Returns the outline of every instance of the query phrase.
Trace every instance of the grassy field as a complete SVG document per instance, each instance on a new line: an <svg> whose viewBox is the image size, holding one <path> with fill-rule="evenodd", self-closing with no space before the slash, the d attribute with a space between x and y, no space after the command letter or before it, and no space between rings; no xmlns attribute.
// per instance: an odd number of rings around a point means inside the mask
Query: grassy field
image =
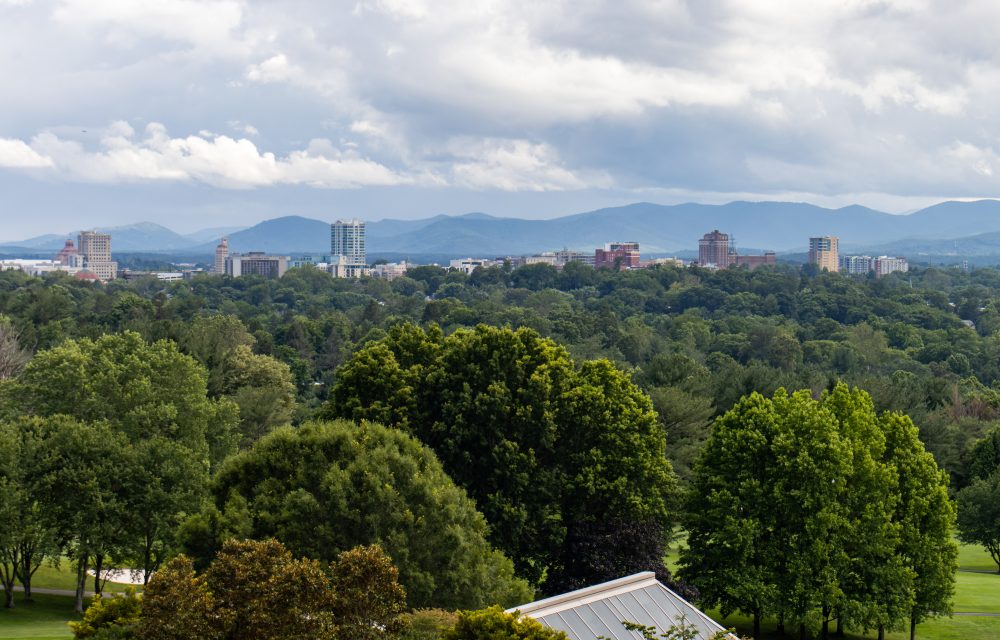
<svg viewBox="0 0 1000 640"><path fill-rule="evenodd" d="M67 623L78 618L73 612L73 597L40 594L36 593L31 604L24 602L22 594L18 593L15 596L15 608L11 610L0 609L0 640L51 640L71 638L72 634ZM75 573L69 561L64 560L58 566L44 565L37 570L32 582L33 588L44 589L75 590ZM106 592L117 593L127 589L128 585L107 582L105 588ZM87 585L88 590L93 589L93 579L89 578Z"/></svg>
<svg viewBox="0 0 1000 640"><path fill-rule="evenodd" d="M68 560L62 560L58 566L52 566L46 563L38 569L32 581L33 588L47 588L52 589L75 590L75 584L76 574ZM107 582L104 590L113 593L123 592L129 585ZM87 580L87 590L93 590L93 577Z"/></svg>
<svg viewBox="0 0 1000 640"><path fill-rule="evenodd" d="M72 597L36 595L33 604L22 603L19 594L15 610L0 610L0 640L63 640L73 637L66 623L76 618L72 612ZM1000 577L992 560L982 548L964 545L960 547L959 561L961 569L957 576L954 608L957 613L1000 613ZM955 617L935 620L917 626L917 637L923 640L991 640L1000 637L1000 617L955 615ZM36 586L40 588L73 589L73 577L68 563L63 563L59 568L43 567L36 576ZM717 612L709 612L727 627L735 627L740 633L749 634L752 628L748 619L737 616L722 619ZM900 631L886 635L888 640L908 640L908 631ZM765 638L777 638L772 623L764 625ZM876 638L875 633L866 635L848 634L847 638L854 640ZM678 555L673 550L667 558L672 569ZM123 590L125 585L113 585L115 591Z"/></svg>
<svg viewBox="0 0 1000 640"><path fill-rule="evenodd" d="M73 604L72 597L36 595L33 603L22 603L18 595L14 610L0 610L0 639L7 640L20 639L43 640L62 640L73 636L66 622L78 618L72 612Z"/></svg>

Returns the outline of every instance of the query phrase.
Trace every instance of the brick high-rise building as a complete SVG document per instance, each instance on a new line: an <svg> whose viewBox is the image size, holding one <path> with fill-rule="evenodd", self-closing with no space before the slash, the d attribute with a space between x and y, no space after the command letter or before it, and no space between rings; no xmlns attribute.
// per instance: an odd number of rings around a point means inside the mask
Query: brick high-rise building
<svg viewBox="0 0 1000 640"><path fill-rule="evenodd" d="M723 233L716 229L709 233L706 233L699 241L699 257L698 262L700 266L712 266L722 269L728 268L734 261L734 257L730 250L729 243L730 239L728 234Z"/></svg>
<svg viewBox="0 0 1000 640"><path fill-rule="evenodd" d="M595 268L607 267L619 270L638 268L640 260L639 243L635 242L619 242L606 244L604 249L595 249L594 264Z"/></svg>
<svg viewBox="0 0 1000 640"><path fill-rule="evenodd" d="M839 241L837 237L827 236L822 237L810 237L809 244L808 262L812 264L816 264L820 270L827 270L831 272L837 272L839 269L838 249Z"/></svg>

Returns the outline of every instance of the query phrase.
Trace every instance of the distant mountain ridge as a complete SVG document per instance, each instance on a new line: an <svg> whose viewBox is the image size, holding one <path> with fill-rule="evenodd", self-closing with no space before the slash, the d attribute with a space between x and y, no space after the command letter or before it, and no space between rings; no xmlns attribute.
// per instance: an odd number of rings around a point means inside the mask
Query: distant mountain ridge
<svg viewBox="0 0 1000 640"><path fill-rule="evenodd" d="M831 235L840 237L842 253L886 246L885 252L904 254L917 248L983 235L967 246L1000 255L1000 200L983 200L971 202L944 202L907 215L894 215L855 205L832 210L807 203L738 201L722 205L637 203L542 220L496 217L481 213L452 216L441 215L417 220L383 220L367 222L367 249L370 254L480 256L513 255L565 248L590 250L611 241L638 241L644 254L694 251L701 235L716 228L730 234L736 247L759 247L780 252L802 252L810 236ZM264 221L245 229L219 228L184 236L151 222L112 228L114 251L172 252L211 255L220 236L228 234L231 250L241 252L256 250L277 253L329 253L330 244L330 222L299 216L286 216ZM55 251L73 234L41 236L12 245L34 251Z"/></svg>

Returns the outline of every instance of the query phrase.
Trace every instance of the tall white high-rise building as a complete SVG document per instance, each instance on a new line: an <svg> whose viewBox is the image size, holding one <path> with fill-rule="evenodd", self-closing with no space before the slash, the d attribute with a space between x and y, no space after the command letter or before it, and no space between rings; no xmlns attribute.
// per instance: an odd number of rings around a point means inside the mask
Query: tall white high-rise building
<svg viewBox="0 0 1000 640"><path fill-rule="evenodd" d="M343 278L364 276L368 271L365 242L365 221L358 219L338 220L331 225L331 258L330 269L333 276Z"/></svg>
<svg viewBox="0 0 1000 640"><path fill-rule="evenodd" d="M78 237L78 260L83 269L93 274L103 281L111 280L117 277L117 263L112 261L111 246L111 238L110 234L99 233L95 231L82 231Z"/></svg>

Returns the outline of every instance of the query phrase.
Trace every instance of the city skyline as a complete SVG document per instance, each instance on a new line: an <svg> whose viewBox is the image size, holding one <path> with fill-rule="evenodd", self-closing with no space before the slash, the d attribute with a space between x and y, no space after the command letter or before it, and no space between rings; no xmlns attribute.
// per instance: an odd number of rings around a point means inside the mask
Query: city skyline
<svg viewBox="0 0 1000 640"><path fill-rule="evenodd" d="M144 10L122 0L1 0L0 65L5 81L5 110L0 116L0 189L7 237L30 237L84 218L89 228L149 220L189 232L208 226L246 225L284 214L409 218L482 211L495 215L540 218L637 201L720 203L738 199L807 201L830 207L857 203L899 214L942 200L996 196L995 173L1000 170L1000 125L994 120L997 54L984 24L996 23L1000 9L985 0L950 5L911 1L810 3L808 7L777 3L593 2L581 7L552 3L365 2L337 5L298 0L293 12L284 3L166 0Z"/></svg>

